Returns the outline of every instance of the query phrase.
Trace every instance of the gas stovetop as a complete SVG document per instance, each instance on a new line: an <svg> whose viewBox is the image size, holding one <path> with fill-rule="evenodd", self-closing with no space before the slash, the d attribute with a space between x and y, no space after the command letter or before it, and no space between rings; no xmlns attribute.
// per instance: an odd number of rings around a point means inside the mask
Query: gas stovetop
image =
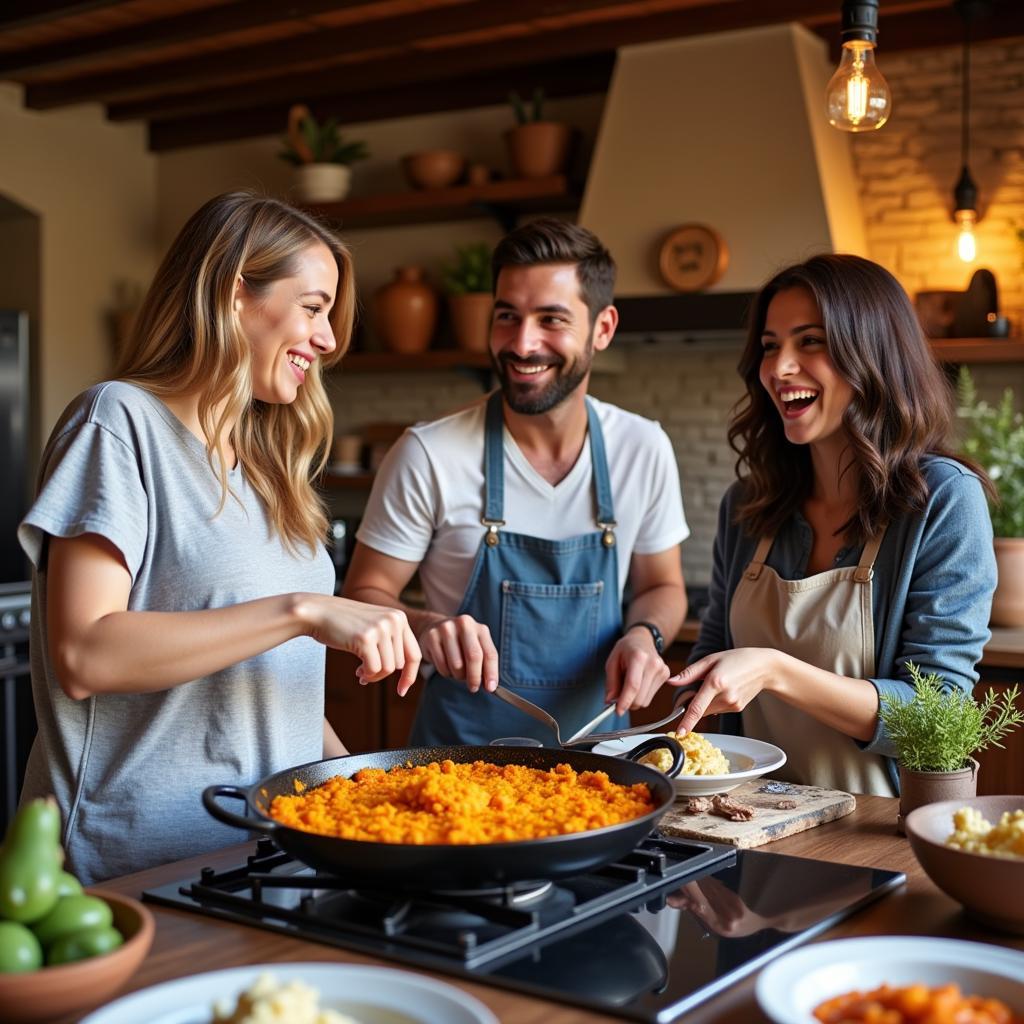
<svg viewBox="0 0 1024 1024"><path fill-rule="evenodd" d="M906 880L900 873L827 863L655 835L619 862L564 880L515 883L502 888L431 892L356 890L342 879L313 870L263 839L242 865L219 872L204 868L199 876L144 892L145 900L222 918L580 1006L627 1019L652 1022L671 1021L779 953L829 927Z"/></svg>

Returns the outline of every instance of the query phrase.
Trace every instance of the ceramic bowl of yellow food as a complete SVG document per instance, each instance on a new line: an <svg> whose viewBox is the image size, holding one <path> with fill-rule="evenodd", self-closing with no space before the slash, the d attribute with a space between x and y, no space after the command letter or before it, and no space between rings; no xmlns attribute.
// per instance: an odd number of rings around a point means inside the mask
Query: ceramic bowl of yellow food
<svg viewBox="0 0 1024 1024"><path fill-rule="evenodd" d="M786 754L775 745L750 738L720 734L708 734L692 733L690 737L699 737L721 752L728 770L721 772L721 761L717 766L712 764L703 743L696 744L698 749L696 758L687 750L687 764L682 772L672 780L678 796L704 796L728 792L744 782L777 770L786 763ZM650 733L631 736L599 743L593 749L594 753L615 756L623 756L642 742L663 734ZM703 770L710 766L715 770L710 774L704 774ZM687 744L684 737L683 744L685 751Z"/></svg>
<svg viewBox="0 0 1024 1024"><path fill-rule="evenodd" d="M989 927L1017 934L1024 934L1024 795L997 795L933 803L915 809L905 819L906 833L919 863L934 884L964 908L967 914ZM958 845L947 844L951 836ZM995 826L987 832L986 825Z"/></svg>

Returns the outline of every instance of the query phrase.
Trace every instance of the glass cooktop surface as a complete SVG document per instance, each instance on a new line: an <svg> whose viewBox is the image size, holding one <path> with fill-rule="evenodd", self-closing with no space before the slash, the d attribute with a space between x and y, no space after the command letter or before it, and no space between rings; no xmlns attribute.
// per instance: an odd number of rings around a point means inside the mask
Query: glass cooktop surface
<svg viewBox="0 0 1024 1024"><path fill-rule="evenodd" d="M426 969L461 976L634 1021L670 1022L780 953L817 934L905 882L903 874L654 835L620 862L568 879L522 883L498 889L415 893L350 888L344 879L318 873L261 839L253 856L229 871L211 871L145 892L146 900L314 940Z"/></svg>

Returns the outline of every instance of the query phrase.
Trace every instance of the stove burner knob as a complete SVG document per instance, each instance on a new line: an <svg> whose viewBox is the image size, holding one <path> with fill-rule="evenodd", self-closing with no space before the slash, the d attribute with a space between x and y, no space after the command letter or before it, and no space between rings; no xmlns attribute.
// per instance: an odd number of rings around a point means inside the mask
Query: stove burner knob
<svg viewBox="0 0 1024 1024"><path fill-rule="evenodd" d="M30 609L26 608L19 613L18 620L19 625L25 628L30 627L31 617Z"/></svg>
<svg viewBox="0 0 1024 1024"><path fill-rule="evenodd" d="M6 631L13 631L17 626L17 616L12 612L4 612L0 617L0 628Z"/></svg>

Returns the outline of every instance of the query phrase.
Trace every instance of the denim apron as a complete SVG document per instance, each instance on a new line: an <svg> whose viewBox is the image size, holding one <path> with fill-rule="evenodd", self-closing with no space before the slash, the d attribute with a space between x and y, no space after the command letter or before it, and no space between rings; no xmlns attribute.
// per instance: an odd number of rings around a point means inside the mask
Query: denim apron
<svg viewBox="0 0 1024 1024"><path fill-rule="evenodd" d="M587 400L588 431L597 515L595 530L560 541L504 531L504 424L501 392L494 392L487 404L484 452L485 500L481 545L458 615L465 614L488 626L499 655L501 683L546 710L558 720L562 737L570 736L604 707L605 661L621 633L623 621L619 594L614 512L603 436L597 415ZM483 744L506 735L531 736L549 745L554 743L553 731L483 689L472 695L463 682L436 674L427 681L410 737L412 745ZM625 727L629 716L614 716L605 729Z"/></svg>

